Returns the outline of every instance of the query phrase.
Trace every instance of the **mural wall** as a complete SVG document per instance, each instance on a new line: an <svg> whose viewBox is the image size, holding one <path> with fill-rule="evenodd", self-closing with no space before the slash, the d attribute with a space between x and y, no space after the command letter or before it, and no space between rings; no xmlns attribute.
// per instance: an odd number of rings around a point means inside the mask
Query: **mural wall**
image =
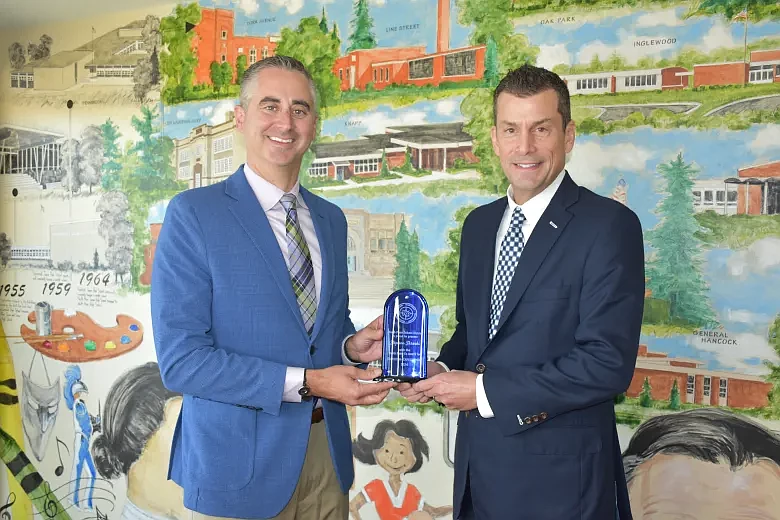
<svg viewBox="0 0 780 520"><path fill-rule="evenodd" d="M169 199L177 192L222 181L243 162L246 150L231 114L246 67L276 53L295 56L311 67L324 106L316 142L306 156L302 184L343 208L349 224L348 257L352 311L359 328L376 316L394 287L421 289L431 305L431 357L452 333L460 226L470 209L505 195L507 184L490 144L491 91L505 71L527 61L556 70L568 83L579 136L566 167L576 182L634 209L643 223L647 256L645 316L635 375L627 392L614 398L635 518L660 518L674 508L694 518L748 518L780 518L780 71L780 6L773 0L562 0L553 3L499 0L204 0L98 18L86 13L76 22L3 32L0 65L0 413L0 514L4 520L39 518L117 519L131 514L184 520L181 489L165 480L169 444L182 399L162 387L151 333L149 287L156 241ZM351 410L357 480L349 496L354 519L450 518L455 416L433 405L411 405L393 393L382 405ZM403 463L401 470L372 453L378 446Z"/></svg>

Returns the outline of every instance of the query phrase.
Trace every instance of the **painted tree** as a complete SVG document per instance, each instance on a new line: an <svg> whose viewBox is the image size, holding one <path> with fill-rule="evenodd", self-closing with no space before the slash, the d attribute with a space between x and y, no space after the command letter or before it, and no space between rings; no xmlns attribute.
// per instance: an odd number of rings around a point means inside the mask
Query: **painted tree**
<svg viewBox="0 0 780 520"><path fill-rule="evenodd" d="M96 125L88 125L82 132L82 138L79 144L79 159L80 179L82 184L88 186L91 195L93 186L100 184L104 159L104 140L100 126Z"/></svg>
<svg viewBox="0 0 780 520"><path fill-rule="evenodd" d="M320 21L319 26L323 34L328 34L328 26L324 4L322 10L322 15Z"/></svg>
<svg viewBox="0 0 780 520"><path fill-rule="evenodd" d="M340 53L340 43L321 31L317 17L307 17L301 19L296 29L282 28L281 37L276 49L276 53L293 57L302 62L313 77L318 92L320 108L328 106L339 99L341 93L338 77L332 73L334 64ZM318 118L318 134L322 118Z"/></svg>
<svg viewBox="0 0 780 520"><path fill-rule="evenodd" d="M680 393L676 378L673 382L673 385L670 392L669 403L669 408L673 410L679 410L681 406Z"/></svg>
<svg viewBox="0 0 780 520"><path fill-rule="evenodd" d="M140 105L146 103L148 94L152 89L152 73L153 75L152 65L147 56L138 60L136 66L133 71L133 93L136 100Z"/></svg>
<svg viewBox="0 0 780 520"><path fill-rule="evenodd" d="M410 237L405 220L403 220L395 237L396 251L396 267L394 273L394 290L409 288L407 284L409 279L409 251Z"/></svg>
<svg viewBox="0 0 780 520"><path fill-rule="evenodd" d="M2 267L6 267L10 259L11 251L11 241L5 232L0 232L0 264Z"/></svg>
<svg viewBox="0 0 780 520"><path fill-rule="evenodd" d="M197 64L197 59L192 48L192 40L195 34L191 29L201 21L201 12L197 1L186 5L180 4L175 7L174 14L163 18L160 23L160 32L162 36L163 43L160 54L160 69L164 76L165 82L163 89L163 101L170 103L185 100L187 96L192 90L194 69Z"/></svg>
<svg viewBox="0 0 780 520"><path fill-rule="evenodd" d="M61 179L61 186L67 191L74 193L78 192L81 186L80 169L79 142L77 139L68 139L61 145L60 160L60 169L65 173Z"/></svg>
<svg viewBox="0 0 780 520"><path fill-rule="evenodd" d="M388 176L390 173L388 165L388 163L385 150L383 149L381 160L381 168L380 175L383 176Z"/></svg>
<svg viewBox="0 0 780 520"><path fill-rule="evenodd" d="M106 257L107 262L123 266L127 260L131 261L130 274L130 282L135 290L141 292L148 291L148 287L141 287L138 278L143 268L144 248L150 241L150 233L147 222L150 208L161 201L168 200L181 190L186 189L186 183L179 182L176 178L176 172L172 159L174 147L171 137L161 135L157 108L144 105L141 109L141 117L131 117L131 125L141 139L128 147L122 158L121 191L127 195L130 205L129 219L133 227L133 249L128 253L126 249L120 248L112 252L113 257Z"/></svg>
<svg viewBox="0 0 780 520"><path fill-rule="evenodd" d="M483 0L458 0L459 16L458 22L462 25L475 27L469 39L473 45L490 45L491 40L496 44L496 66L495 77L487 76L485 80L495 82L509 70L516 68L525 63L535 64L539 53L539 48L531 45L525 34L515 34L513 25L507 15L512 9L512 0L496 0L488 2ZM493 124L492 88L478 88L472 90L461 103L461 112L466 119L464 130L472 136L475 143L474 152L480 161L474 166L481 176L484 189L493 193L504 193L508 183L498 160L492 148L491 131ZM486 70L486 74L493 75L493 71Z"/></svg>
<svg viewBox="0 0 780 520"><path fill-rule="evenodd" d="M689 12L685 15L686 17L699 16L706 16L721 15L725 20L729 21L741 19L740 13L746 12L747 16L750 21L757 22L767 19L772 20L780 19L780 4L775 0L702 0L698 2L692 3Z"/></svg>
<svg viewBox="0 0 780 520"><path fill-rule="evenodd" d="M773 385L769 393L769 407L772 413L773 417L780 417L780 363L777 364L770 361L765 361L764 364L769 370L769 374L765 376L765 380ZM778 313L767 331L767 339L768 343L773 349L777 357L780 358L780 313Z"/></svg>
<svg viewBox="0 0 780 520"><path fill-rule="evenodd" d="M240 54L236 60L236 79L235 84L240 85L247 67L247 56L244 54Z"/></svg>
<svg viewBox="0 0 780 520"><path fill-rule="evenodd" d="M639 402L640 406L648 408L653 406L652 405L651 386L648 377L645 377L643 383L642 390L639 397Z"/></svg>
<svg viewBox="0 0 780 520"><path fill-rule="evenodd" d="M356 0L354 6L353 19L349 22L353 32L347 37L350 44L346 51L349 52L353 50L366 49L372 49L377 47L377 40L373 32L374 23L369 11L368 4L368 0Z"/></svg>
<svg viewBox="0 0 780 520"><path fill-rule="evenodd" d="M101 219L98 228L98 234L108 243L105 255L108 267L115 271L118 280L124 284L124 275L130 271L133 254L133 226L129 219L130 204L126 195L119 191L111 191L103 194L98 202L97 209ZM97 264L97 251L95 251L96 262Z"/></svg>
<svg viewBox="0 0 780 520"><path fill-rule="evenodd" d="M499 71L500 67L498 59L498 49L495 40L489 35L487 42L485 58L485 66L484 79L486 87L493 89L497 86L500 80L500 75Z"/></svg>
<svg viewBox="0 0 780 520"><path fill-rule="evenodd" d="M121 169L121 165L118 161L122 155L119 146L119 139L122 135L119 131L119 127L108 118L100 127L103 140L103 147L104 159L101 180L102 188L106 191L118 188L120 184L119 173Z"/></svg>
<svg viewBox="0 0 780 520"><path fill-rule="evenodd" d="M144 26L142 30L142 40L144 43L144 48L147 53L147 60L149 64L150 76L150 83L154 86L158 85L160 81L159 58L159 51L162 45L162 35L160 31L160 19L153 15L148 15L145 19Z"/></svg>
<svg viewBox="0 0 780 520"><path fill-rule="evenodd" d="M10 45L8 50L10 63L13 70L19 70L23 68L26 63L26 57L25 50L21 43L15 42Z"/></svg>
<svg viewBox="0 0 780 520"><path fill-rule="evenodd" d="M338 42L339 47L341 43L340 35L339 34L338 27L334 21L332 28L332 32L331 30L330 36L332 40Z"/></svg>
<svg viewBox="0 0 780 520"><path fill-rule="evenodd" d="M222 70L220 64L216 61L212 61L210 65L210 77L212 84L213 91L217 93L221 91L224 85L224 80Z"/></svg>
<svg viewBox="0 0 780 520"><path fill-rule="evenodd" d="M647 233L648 240L654 251L647 263L648 285L654 297L668 302L671 321L699 327L710 327L718 324L708 298L708 287L702 276L701 243L695 233L701 229L694 216L692 188L694 179L698 171L692 164L686 164L680 152L671 162L658 165L658 171L666 182L666 195L660 203L657 211L661 222L652 230Z"/></svg>
<svg viewBox="0 0 780 520"><path fill-rule="evenodd" d="M420 291L422 289L421 285L420 260L420 251L419 236L415 228L409 239L407 255L409 265L407 273L407 286L412 289Z"/></svg>

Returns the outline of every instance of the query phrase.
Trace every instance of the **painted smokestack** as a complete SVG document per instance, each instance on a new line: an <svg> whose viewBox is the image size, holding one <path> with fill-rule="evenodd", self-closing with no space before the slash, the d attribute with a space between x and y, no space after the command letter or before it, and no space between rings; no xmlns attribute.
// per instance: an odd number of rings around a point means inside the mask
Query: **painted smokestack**
<svg viewBox="0 0 780 520"><path fill-rule="evenodd" d="M437 52L443 52L449 50L450 30L450 0L438 0L437 27Z"/></svg>

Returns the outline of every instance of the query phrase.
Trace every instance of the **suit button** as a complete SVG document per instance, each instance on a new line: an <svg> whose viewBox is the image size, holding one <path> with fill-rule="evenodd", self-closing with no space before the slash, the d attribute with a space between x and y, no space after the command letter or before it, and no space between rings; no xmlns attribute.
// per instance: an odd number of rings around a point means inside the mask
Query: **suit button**
<svg viewBox="0 0 780 520"><path fill-rule="evenodd" d="M539 416L540 416L541 420L543 420L547 419L548 415L546 412L542 412Z"/></svg>
<svg viewBox="0 0 780 520"><path fill-rule="evenodd" d="M486 369L486 366L482 363L480 363L476 365L476 369L477 373L484 373Z"/></svg>
<svg viewBox="0 0 780 520"><path fill-rule="evenodd" d="M527 424L531 422L531 418L529 417L525 417L524 419L524 423Z"/></svg>
<svg viewBox="0 0 780 520"><path fill-rule="evenodd" d="M539 420L539 416L537 415L533 415L531 419L532 419L532 422L538 422Z"/></svg>
<svg viewBox="0 0 780 520"><path fill-rule="evenodd" d="M310 354L312 355L314 354L316 350L316 346L312 344L310 347Z"/></svg>

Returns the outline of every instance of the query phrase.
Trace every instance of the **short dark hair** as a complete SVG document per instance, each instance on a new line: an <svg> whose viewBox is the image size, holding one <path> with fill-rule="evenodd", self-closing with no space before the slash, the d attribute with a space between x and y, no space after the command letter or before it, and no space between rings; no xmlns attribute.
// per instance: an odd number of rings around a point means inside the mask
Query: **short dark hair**
<svg viewBox="0 0 780 520"><path fill-rule="evenodd" d="M391 431L400 437L409 439L411 444L414 456L416 461L414 465L407 473L412 473L418 471L421 467L423 463L422 456L429 458L429 447L416 425L412 422L408 420L400 420L396 422L389 420L382 420L375 427L372 438L366 439L361 433L353 443L353 454L356 459L366 464L372 465L377 464L373 452L384 445L387 433Z"/></svg>
<svg viewBox="0 0 780 520"><path fill-rule="evenodd" d="M509 72L499 83L494 92L493 101L493 118L494 126L497 122L497 101L500 94L504 92L519 97L527 97L542 93L547 90L552 90L556 92L558 100L558 111L562 117L564 130L571 120L570 94L567 86L563 79L555 73L544 68L534 66L526 63L520 67Z"/></svg>
<svg viewBox="0 0 780 520"><path fill-rule="evenodd" d="M655 416L641 424L633 436L623 455L623 465L627 480L631 481L638 466L654 456L661 453L683 455L715 464L727 462L732 470L763 460L770 460L780 466L780 437L758 423L730 412L714 408L702 408L675 413Z"/></svg>
<svg viewBox="0 0 780 520"><path fill-rule="evenodd" d="M281 55L275 55L256 62L246 69L243 75L240 87L240 104L244 109L248 108L250 98L253 92L253 81L260 72L265 69L274 68L298 72L304 75L308 81L315 105L313 108L316 110L318 105L318 90L313 78L303 63L293 57Z"/></svg>

